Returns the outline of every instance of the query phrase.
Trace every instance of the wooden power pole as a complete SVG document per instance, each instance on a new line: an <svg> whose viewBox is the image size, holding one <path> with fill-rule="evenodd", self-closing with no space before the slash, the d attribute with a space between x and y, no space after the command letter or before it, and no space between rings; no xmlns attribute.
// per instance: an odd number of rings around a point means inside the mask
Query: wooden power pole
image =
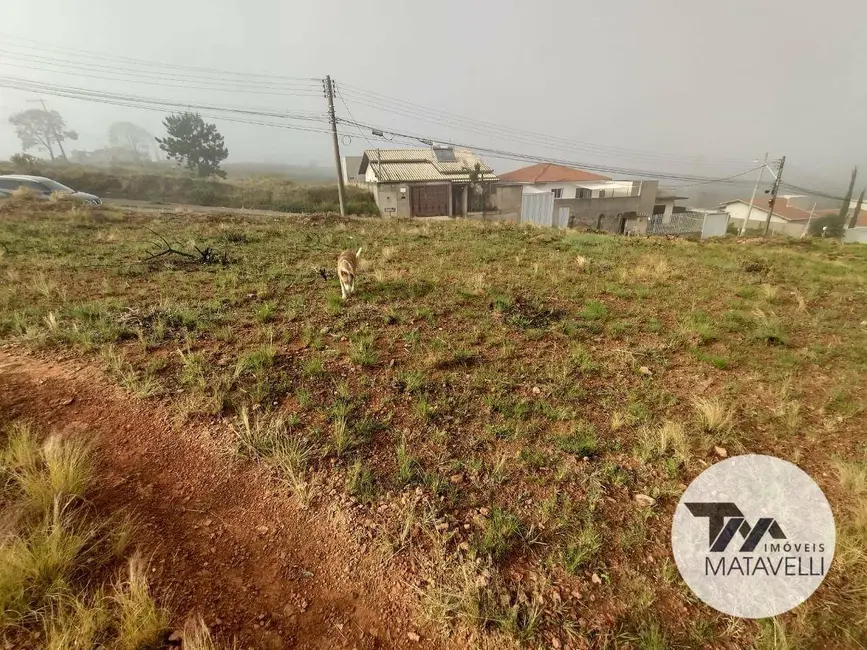
<svg viewBox="0 0 867 650"><path fill-rule="evenodd" d="M774 183L772 187L768 213L763 236L768 236L770 225L776 200L780 185L786 156L782 156L775 179Z"/></svg>
<svg viewBox="0 0 867 650"><path fill-rule="evenodd" d="M337 123L334 109L333 94L333 83L329 74L325 79L325 89L328 102L329 120L331 126L334 154L337 173L338 187L338 193L341 217L346 215L344 193L345 193L343 173L340 155L339 144L337 130Z"/></svg>

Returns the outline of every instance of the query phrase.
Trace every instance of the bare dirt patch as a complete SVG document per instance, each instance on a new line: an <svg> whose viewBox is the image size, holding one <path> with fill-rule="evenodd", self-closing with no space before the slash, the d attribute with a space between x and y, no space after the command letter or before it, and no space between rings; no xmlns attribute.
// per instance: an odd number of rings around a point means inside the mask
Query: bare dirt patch
<svg viewBox="0 0 867 650"><path fill-rule="evenodd" d="M139 523L137 544L151 557L151 579L159 598L173 610L179 627L187 616L199 612L220 639L236 638L253 648L370 648L414 646L409 637L418 631L409 625L410 615L400 599L401 588L360 557L352 539L328 513L302 512L266 476L249 467L237 464L220 451L219 433L206 428L178 429L167 412L151 403L146 409L121 395L90 368L66 362L54 363L4 352L0 354L0 420L30 419L47 430L94 437L101 476L95 506L110 511L127 509Z"/></svg>

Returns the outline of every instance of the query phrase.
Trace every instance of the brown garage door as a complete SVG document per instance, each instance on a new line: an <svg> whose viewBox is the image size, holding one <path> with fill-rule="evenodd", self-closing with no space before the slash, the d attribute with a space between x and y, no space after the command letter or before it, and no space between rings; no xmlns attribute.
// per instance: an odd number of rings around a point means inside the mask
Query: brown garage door
<svg viewBox="0 0 867 650"><path fill-rule="evenodd" d="M447 185L433 185L429 186L416 186L410 188L411 196L411 216L441 216L449 214L449 194Z"/></svg>

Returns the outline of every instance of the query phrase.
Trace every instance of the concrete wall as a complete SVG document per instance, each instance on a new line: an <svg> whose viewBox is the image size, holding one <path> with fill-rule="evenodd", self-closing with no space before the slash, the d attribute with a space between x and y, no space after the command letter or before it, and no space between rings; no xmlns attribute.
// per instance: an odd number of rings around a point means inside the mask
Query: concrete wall
<svg viewBox="0 0 867 650"><path fill-rule="evenodd" d="M498 211L506 213L520 213L522 200L523 186L518 184L498 184L491 199L494 206Z"/></svg>
<svg viewBox="0 0 867 650"><path fill-rule="evenodd" d="M867 243L867 227L858 227L850 229L845 229L843 239L844 243Z"/></svg>
<svg viewBox="0 0 867 650"><path fill-rule="evenodd" d="M778 220L772 220L769 231L771 234L784 235L794 237L799 237L805 232L806 228L807 222L790 222L780 219ZM765 220L759 221L754 219L750 219L747 230L751 232L763 231L765 226ZM729 217L729 224L740 229L744 219L737 219Z"/></svg>
<svg viewBox="0 0 867 650"><path fill-rule="evenodd" d="M701 238L704 239L711 237L721 237L726 235L729 216L725 213L699 213L704 215L704 221L702 229Z"/></svg>
<svg viewBox="0 0 867 650"><path fill-rule="evenodd" d="M749 205L744 203L737 202L729 204L723 207L723 210L727 212L732 220L738 220L738 224L742 224L749 210ZM767 211L760 208L754 204L750 217L748 228L764 227L765 222L767 218ZM772 215L771 223L778 223L785 224L790 222L777 215Z"/></svg>
<svg viewBox="0 0 867 650"><path fill-rule="evenodd" d="M374 185L376 189L374 195L383 217L410 217L410 206L409 185L397 183L393 184L382 183Z"/></svg>
<svg viewBox="0 0 867 650"><path fill-rule="evenodd" d="M658 187L657 181L645 181L640 184L636 183L633 190L637 195L625 197L578 199L557 199L554 203L554 209L555 215L562 206L570 209L570 227L581 227L594 229L598 227L611 232L619 232L623 215L635 214L648 215L652 213Z"/></svg>

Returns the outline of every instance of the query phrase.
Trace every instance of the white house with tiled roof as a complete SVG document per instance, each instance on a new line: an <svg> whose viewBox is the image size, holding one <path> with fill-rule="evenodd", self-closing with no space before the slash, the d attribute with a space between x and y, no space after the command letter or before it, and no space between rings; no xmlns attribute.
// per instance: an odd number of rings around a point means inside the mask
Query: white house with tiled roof
<svg viewBox="0 0 867 650"><path fill-rule="evenodd" d="M756 197L754 204L751 211L749 199L737 199L720 204L720 208L729 214L730 223L740 228L748 217L747 230L763 229L767 220L769 212L769 199L767 195L761 195ZM773 212L770 219L772 232L794 236L800 236L810 220L810 211L791 204L788 196L779 196L775 204Z"/></svg>
<svg viewBox="0 0 867 650"><path fill-rule="evenodd" d="M433 146L429 148L405 149L369 149L365 151L360 164L359 173L375 197L377 204L384 216L443 216L466 215L474 203L484 199L480 189L485 188L485 196L489 196L491 188L497 181L492 169L470 150L443 146ZM479 179L476 187L470 187L473 181L472 175L478 165Z"/></svg>

